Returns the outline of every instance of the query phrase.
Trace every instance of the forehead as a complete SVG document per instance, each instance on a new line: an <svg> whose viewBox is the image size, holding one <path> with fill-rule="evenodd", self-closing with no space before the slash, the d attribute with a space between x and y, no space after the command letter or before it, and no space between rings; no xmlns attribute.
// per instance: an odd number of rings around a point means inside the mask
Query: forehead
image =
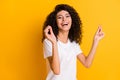
<svg viewBox="0 0 120 80"><path fill-rule="evenodd" d="M57 15L58 16L65 15L69 15L69 12L64 10L62 10L58 12Z"/></svg>

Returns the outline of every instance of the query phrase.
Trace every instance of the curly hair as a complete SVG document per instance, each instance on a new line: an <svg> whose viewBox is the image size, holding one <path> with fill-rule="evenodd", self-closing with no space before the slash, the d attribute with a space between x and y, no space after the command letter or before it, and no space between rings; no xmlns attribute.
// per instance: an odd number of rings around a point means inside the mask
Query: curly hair
<svg viewBox="0 0 120 80"><path fill-rule="evenodd" d="M68 38L69 38L71 42L75 41L77 43L81 43L82 37L82 24L79 16L75 9L73 7L66 4L58 4L60 5L56 5L55 9L48 15L45 22L44 21L43 30L44 31L45 28L49 25L52 27L53 31L53 32L55 35L57 39L58 32L58 28L56 20L56 17L57 13L63 10L67 11L70 15L72 19L72 24L70 29L69 32ZM44 32L43 32L43 35L42 42L45 38Z"/></svg>

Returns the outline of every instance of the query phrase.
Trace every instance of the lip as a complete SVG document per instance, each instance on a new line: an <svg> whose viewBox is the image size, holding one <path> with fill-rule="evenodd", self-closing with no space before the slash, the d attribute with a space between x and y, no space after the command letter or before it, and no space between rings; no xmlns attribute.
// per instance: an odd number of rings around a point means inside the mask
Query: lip
<svg viewBox="0 0 120 80"><path fill-rule="evenodd" d="M69 24L67 23L63 23L62 26L67 26Z"/></svg>

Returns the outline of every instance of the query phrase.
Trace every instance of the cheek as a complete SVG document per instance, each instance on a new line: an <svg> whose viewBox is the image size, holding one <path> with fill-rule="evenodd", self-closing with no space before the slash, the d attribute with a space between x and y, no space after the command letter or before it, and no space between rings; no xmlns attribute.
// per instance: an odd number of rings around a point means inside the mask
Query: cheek
<svg viewBox="0 0 120 80"><path fill-rule="evenodd" d="M59 26L61 24L61 20L57 20L57 25Z"/></svg>
<svg viewBox="0 0 120 80"><path fill-rule="evenodd" d="M72 22L72 18L70 17L67 19L71 22Z"/></svg>
<svg viewBox="0 0 120 80"><path fill-rule="evenodd" d="M71 25L72 23L72 19L70 17L69 21Z"/></svg>

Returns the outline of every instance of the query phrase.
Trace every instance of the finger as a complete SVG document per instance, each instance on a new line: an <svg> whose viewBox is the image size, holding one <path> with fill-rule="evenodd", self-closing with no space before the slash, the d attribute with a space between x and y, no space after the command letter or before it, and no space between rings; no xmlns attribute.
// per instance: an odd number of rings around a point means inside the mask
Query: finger
<svg viewBox="0 0 120 80"><path fill-rule="evenodd" d="M105 34L104 32L101 33L103 37Z"/></svg>
<svg viewBox="0 0 120 80"><path fill-rule="evenodd" d="M45 32L44 31L44 35L47 39L48 34Z"/></svg>
<svg viewBox="0 0 120 80"><path fill-rule="evenodd" d="M97 31L96 33L99 33L99 25Z"/></svg>
<svg viewBox="0 0 120 80"><path fill-rule="evenodd" d="M44 33L48 33L50 28L49 24L46 28L45 27Z"/></svg>
<svg viewBox="0 0 120 80"><path fill-rule="evenodd" d="M99 24L99 28L98 32L101 32L102 30L102 28Z"/></svg>
<svg viewBox="0 0 120 80"><path fill-rule="evenodd" d="M51 34L53 34L53 31L51 26L50 29L49 29Z"/></svg>
<svg viewBox="0 0 120 80"><path fill-rule="evenodd" d="M102 32L102 28L99 24L98 28L97 33L101 33Z"/></svg>

